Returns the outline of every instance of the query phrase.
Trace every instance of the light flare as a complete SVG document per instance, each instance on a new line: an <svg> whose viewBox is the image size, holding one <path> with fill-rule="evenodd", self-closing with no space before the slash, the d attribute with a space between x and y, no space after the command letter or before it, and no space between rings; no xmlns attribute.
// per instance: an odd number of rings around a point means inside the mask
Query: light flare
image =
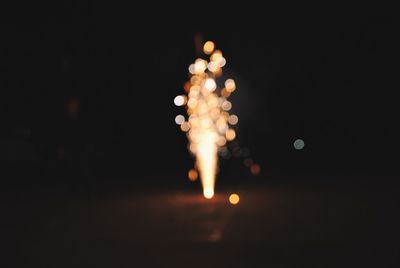
<svg viewBox="0 0 400 268"><path fill-rule="evenodd" d="M214 196L215 180L218 169L218 152L225 148L227 142L232 141L236 136L235 131L230 127L236 125L238 121L237 116L230 116L228 112L233 106L227 99L236 88L234 80L218 81L226 62L225 58L220 50L215 50L215 44L209 40L203 47L203 52L211 57L207 60L200 58L196 59L194 63L190 64L188 69L190 74L190 78L185 84L184 88L187 95L176 96L175 105L180 106L185 106L188 116L188 121L184 121L184 117L178 117L176 120L182 131L186 132L189 143L189 149L195 158L195 166L200 177L203 190L203 194L205 198L210 199ZM189 175L189 179L194 180L194 170Z"/></svg>

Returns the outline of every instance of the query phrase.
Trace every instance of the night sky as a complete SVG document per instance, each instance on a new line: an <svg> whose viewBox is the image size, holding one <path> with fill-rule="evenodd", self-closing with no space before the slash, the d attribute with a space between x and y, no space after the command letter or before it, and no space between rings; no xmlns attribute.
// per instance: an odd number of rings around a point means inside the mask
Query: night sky
<svg viewBox="0 0 400 268"><path fill-rule="evenodd" d="M35 184L42 185L64 182L71 184L87 184L123 180L156 180L176 182L186 181L186 173L194 164L186 146L187 139L174 122L174 116L185 111L173 105L174 96L183 93L183 85L188 77L187 66L197 58L194 37L200 34L205 40L213 40L227 59L224 76L236 79L238 90L232 99L234 112L239 115L238 142L262 168L261 177L318 174L329 176L339 174L336 179L347 179L349 174L358 176L381 174L372 179L378 183L385 183L397 176L398 133L398 81L396 72L398 48L396 18L387 16L346 16L316 17L264 14L240 16L239 8L225 19L209 21L213 16L205 16L202 23L192 17L190 11L155 13L134 8L113 7L90 5L66 6L52 10L36 7L35 12L22 12L15 23L1 24L1 115L0 150L2 183L13 185ZM252 178L240 157L221 161L221 178ZM298 138L305 140L305 148L300 151L294 149L293 142Z"/></svg>

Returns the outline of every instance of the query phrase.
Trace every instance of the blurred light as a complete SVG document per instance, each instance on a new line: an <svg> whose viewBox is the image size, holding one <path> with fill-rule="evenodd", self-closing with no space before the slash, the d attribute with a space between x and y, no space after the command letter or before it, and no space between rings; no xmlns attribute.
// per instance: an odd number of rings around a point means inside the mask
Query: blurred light
<svg viewBox="0 0 400 268"><path fill-rule="evenodd" d="M227 98L232 94L224 88L224 89L221 90L221 95L226 98Z"/></svg>
<svg viewBox="0 0 400 268"><path fill-rule="evenodd" d="M225 87L228 92L232 93L236 88L235 81L232 79L227 79L225 82Z"/></svg>
<svg viewBox="0 0 400 268"><path fill-rule="evenodd" d="M234 130L232 129L228 129L225 134L227 140L230 141L234 140L236 136L236 134Z"/></svg>
<svg viewBox="0 0 400 268"><path fill-rule="evenodd" d="M230 115L228 118L228 120L229 124L234 125L236 125L238 122L238 117L235 115Z"/></svg>
<svg viewBox="0 0 400 268"><path fill-rule="evenodd" d="M191 87L191 83L188 81L187 82L186 81L184 85L184 89L186 92L190 92L189 91Z"/></svg>
<svg viewBox="0 0 400 268"><path fill-rule="evenodd" d="M210 78L209 78L207 79L206 80L204 86L208 91L214 91L216 88L216 84L214 79Z"/></svg>
<svg viewBox="0 0 400 268"><path fill-rule="evenodd" d="M227 101L224 101L221 106L223 110L228 111L232 108L232 106L231 102Z"/></svg>
<svg viewBox="0 0 400 268"><path fill-rule="evenodd" d="M293 143L295 149L300 150L304 148L305 144L303 140L301 139L296 139L294 143L294 145Z"/></svg>
<svg viewBox="0 0 400 268"><path fill-rule="evenodd" d="M197 105L197 100L194 98L190 98L187 104L188 107L192 109L194 109Z"/></svg>
<svg viewBox="0 0 400 268"><path fill-rule="evenodd" d="M211 55L208 60L198 58L189 67L190 76L184 87L188 95L183 95L184 98L177 97L174 101L176 105L181 106L186 104L188 118L186 122L184 117L176 117L175 120L179 124L182 131L187 132L187 137L189 141L189 149L196 159L196 169L188 175L189 179L195 172L200 179L203 189L203 193L206 198L211 198L214 194L215 178L217 173L218 155L228 158L230 154L229 150L225 147L227 142L235 139L236 133L234 129L229 129L229 125L235 125L238 121L237 115L230 116L229 111L232 107L232 103L227 100L235 89L235 85L232 79L225 80L225 88L222 89L218 87L216 79L222 75L222 67L226 64L226 60L223 56L221 50L215 50L215 44L210 41L203 44L203 50L206 54Z"/></svg>
<svg viewBox="0 0 400 268"><path fill-rule="evenodd" d="M188 177L190 181L196 181L198 177L198 172L194 169L190 169L188 173Z"/></svg>
<svg viewBox="0 0 400 268"><path fill-rule="evenodd" d="M239 195L234 193L235 194L231 194L229 197L229 201L232 205L236 205L238 204L240 200Z"/></svg>
<svg viewBox="0 0 400 268"><path fill-rule="evenodd" d="M195 62L194 67L194 71L196 74L200 74L204 72L207 68L207 61L206 61L202 59L197 59Z"/></svg>
<svg viewBox="0 0 400 268"><path fill-rule="evenodd" d="M212 72L216 72L219 68L220 70L220 67L217 62L212 61L208 63L208 70Z"/></svg>
<svg viewBox="0 0 400 268"><path fill-rule="evenodd" d="M206 188L203 190L203 194L205 198L210 199L214 196L214 192L213 188Z"/></svg>
<svg viewBox="0 0 400 268"><path fill-rule="evenodd" d="M194 85L198 83L198 82L202 80L197 76L192 76L190 79L190 83Z"/></svg>
<svg viewBox="0 0 400 268"><path fill-rule="evenodd" d="M179 95L175 97L174 100L174 104L177 106L181 106L185 104L186 100L186 98L184 96L180 95Z"/></svg>
<svg viewBox="0 0 400 268"><path fill-rule="evenodd" d="M224 146L226 143L226 139L225 138L221 136L222 137L219 137L218 141L217 139L217 144L220 146Z"/></svg>
<svg viewBox="0 0 400 268"><path fill-rule="evenodd" d="M177 115L175 118L175 123L179 125L181 125L184 121L185 123L185 117L182 115Z"/></svg>
<svg viewBox="0 0 400 268"><path fill-rule="evenodd" d="M187 122L183 122L180 126L181 130L185 132L189 131L190 127L190 124Z"/></svg>
<svg viewBox="0 0 400 268"><path fill-rule="evenodd" d="M215 45L212 41L208 41L204 44L203 48L203 52L208 55L209 55L214 51Z"/></svg>
<svg viewBox="0 0 400 268"><path fill-rule="evenodd" d="M259 165L257 164L252 164L250 168L250 172L254 175L258 175L260 173L261 169Z"/></svg>
<svg viewBox="0 0 400 268"><path fill-rule="evenodd" d="M225 66L226 62L226 59L224 57L220 57L218 60L218 65L221 67Z"/></svg>
<svg viewBox="0 0 400 268"><path fill-rule="evenodd" d="M215 50L213 54L212 54L210 58L212 62L213 61L218 62L223 56L222 57L222 52L219 50Z"/></svg>
<svg viewBox="0 0 400 268"><path fill-rule="evenodd" d="M196 65L192 64L188 66L190 67L188 69L191 74L195 74L195 66Z"/></svg>

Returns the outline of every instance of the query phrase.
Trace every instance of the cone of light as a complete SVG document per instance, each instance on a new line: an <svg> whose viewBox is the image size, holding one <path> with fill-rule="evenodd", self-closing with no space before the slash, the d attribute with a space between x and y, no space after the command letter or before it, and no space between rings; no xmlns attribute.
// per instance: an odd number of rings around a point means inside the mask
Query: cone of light
<svg viewBox="0 0 400 268"><path fill-rule="evenodd" d="M220 50L214 50L214 44L209 40L204 47L204 53L211 56L209 61L202 59L196 59L194 63L189 66L190 78L185 87L187 95L181 95L176 97L174 101L175 105L180 106L185 106L187 111L188 119L184 120L182 114L176 117L175 122L180 126L182 131L187 132L190 152L196 157L196 168L199 172L203 189L203 194L205 198L209 199L213 197L218 163L218 151L229 141L235 139L235 131L228 126L237 124L237 116L228 114L232 105L227 99L235 89L235 82L231 79L227 79L219 88L217 79L222 75L222 67L227 63Z"/></svg>

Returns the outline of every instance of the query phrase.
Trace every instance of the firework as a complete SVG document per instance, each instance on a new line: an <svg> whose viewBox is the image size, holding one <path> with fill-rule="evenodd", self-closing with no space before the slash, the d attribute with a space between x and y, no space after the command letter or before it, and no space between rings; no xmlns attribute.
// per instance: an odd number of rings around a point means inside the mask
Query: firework
<svg viewBox="0 0 400 268"><path fill-rule="evenodd" d="M218 154L219 150L224 149L227 143L235 139L236 133L232 127L238 123L238 116L229 113L232 107L232 103L228 99L236 88L234 79L221 80L222 70L226 63L226 60L220 50L216 50L213 42L209 41L204 44L203 49L204 54L209 56L208 60L201 58L196 59L189 67L190 78L185 84L185 94L176 96L174 100L175 105L186 107L187 116L177 115L175 121L186 134L189 142L189 149L195 158L195 167L200 176L204 197L209 199L213 197L216 176L218 168ZM191 181L196 177L192 171Z"/></svg>

